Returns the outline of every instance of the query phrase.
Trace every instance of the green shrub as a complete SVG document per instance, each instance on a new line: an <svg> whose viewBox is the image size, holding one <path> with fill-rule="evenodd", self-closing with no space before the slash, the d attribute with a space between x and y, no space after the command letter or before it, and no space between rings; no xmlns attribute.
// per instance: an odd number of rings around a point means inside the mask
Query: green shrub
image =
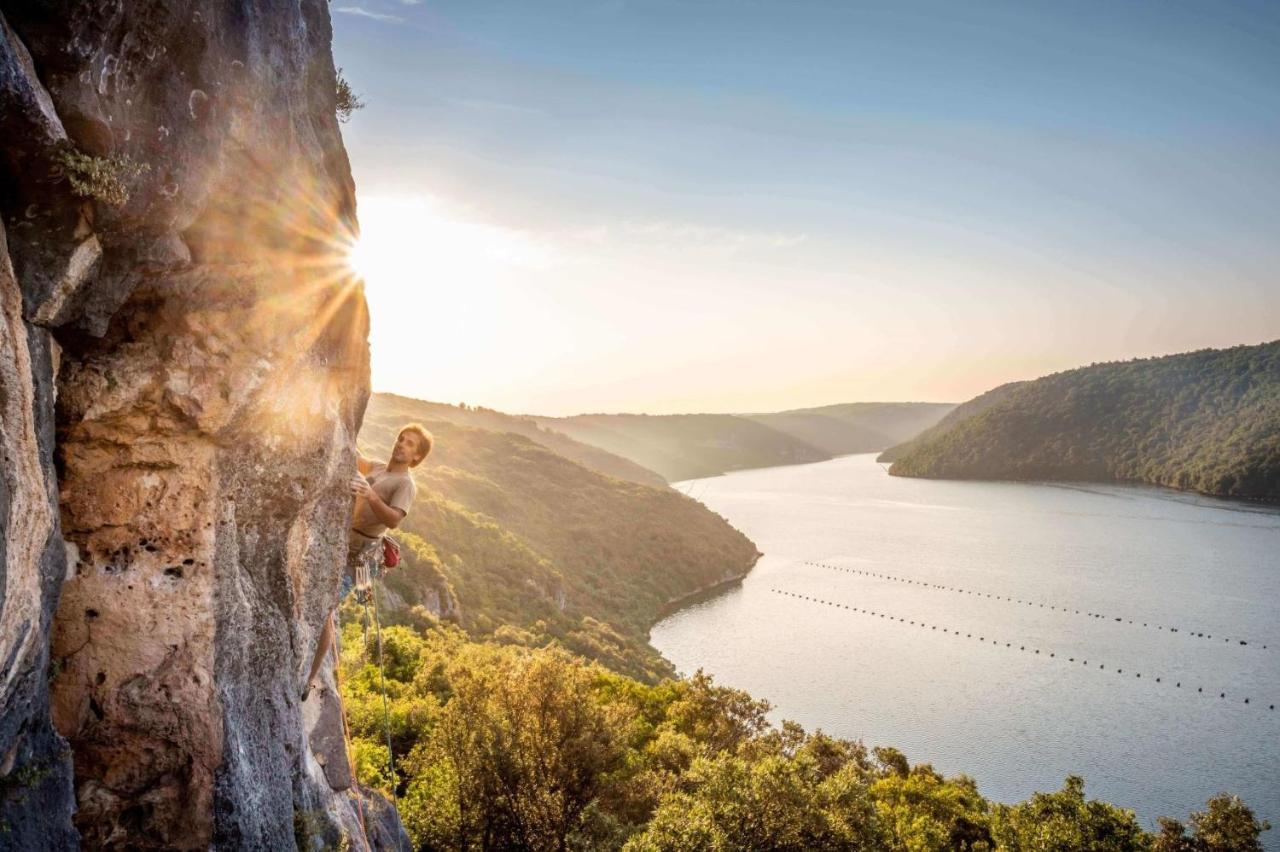
<svg viewBox="0 0 1280 852"><path fill-rule="evenodd" d="M135 162L126 154L115 154L105 157L92 156L71 148L65 148L57 154L56 159L75 194L118 207L127 203L130 197L129 185L150 168L148 164Z"/></svg>
<svg viewBox="0 0 1280 852"><path fill-rule="evenodd" d="M366 104L354 91L342 73L342 68L337 68L336 74L335 114L339 121L344 123L348 121L354 112L363 108Z"/></svg>

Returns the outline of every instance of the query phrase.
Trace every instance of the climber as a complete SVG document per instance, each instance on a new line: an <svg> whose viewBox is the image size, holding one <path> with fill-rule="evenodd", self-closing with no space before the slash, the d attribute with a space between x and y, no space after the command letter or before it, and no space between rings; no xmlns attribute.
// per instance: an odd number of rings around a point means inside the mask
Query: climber
<svg viewBox="0 0 1280 852"><path fill-rule="evenodd" d="M347 556L340 587L339 602L355 588L359 568L378 556L386 530L398 527L411 505L417 490L409 470L419 465L430 453L434 445L433 435L419 424L411 422L400 430L388 461L384 463L357 456L357 471L350 483L351 492L355 498L348 538ZM316 678L325 657L332 646L335 633L336 604L322 628L317 648L301 697L304 702L316 683Z"/></svg>

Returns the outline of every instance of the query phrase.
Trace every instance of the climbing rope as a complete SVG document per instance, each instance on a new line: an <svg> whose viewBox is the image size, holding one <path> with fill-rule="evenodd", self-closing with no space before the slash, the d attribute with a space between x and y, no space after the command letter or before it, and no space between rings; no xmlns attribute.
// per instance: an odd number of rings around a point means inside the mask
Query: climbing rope
<svg viewBox="0 0 1280 852"><path fill-rule="evenodd" d="M365 610L362 625L365 653L368 648L369 602L373 602L373 621L375 631L379 670L379 683L383 706L392 800L398 807L397 782L391 745L391 731L384 670L383 651L376 593L367 557L360 560L355 569L355 594ZM341 652L341 635L335 623L334 651L335 655L334 677L340 711L345 752L350 774L353 780L353 794L356 801L358 819L367 849L372 847L368 834L363 805L363 797L355 783L358 779L345 703L342 697L340 674Z"/></svg>
<svg viewBox="0 0 1280 852"><path fill-rule="evenodd" d="M353 782L357 780L356 769L351 742L350 730L341 690L340 668L341 656L341 635L335 622L334 637L334 650L335 658L334 673L335 689L337 693L344 743L344 749L348 763L349 772ZM363 807L363 799L357 787L354 791L357 808L358 820L367 848L373 848L368 836Z"/></svg>
<svg viewBox="0 0 1280 852"><path fill-rule="evenodd" d="M394 755L392 749L391 727L385 677L379 610L376 591L376 587L370 584L369 592L364 601L366 621L368 617L369 599L373 601L373 609L379 672L379 682L384 713L384 725L388 757L388 764L393 802L398 803L397 788L397 778L394 763Z"/></svg>
<svg viewBox="0 0 1280 852"><path fill-rule="evenodd" d="M1076 657L1061 657L1054 650L1042 653L1041 649L1029 647L1024 643L1016 645L1010 641L1002 641L982 634L975 637L971 631L963 633L959 630L906 618L889 613L864 608L786 590L774 587L770 589L774 593L792 598L903 624L941 632L957 638L976 639L979 643L1012 649L1016 647L1019 652L1031 651L1033 655L1070 663L1077 663ZM1261 708L1261 703L1252 702L1250 697L1244 697L1243 704ZM1166 683L1168 679L1158 676L1153 678L1147 677L1155 683ZM1101 672L1107 669L1106 664L1095 662L1094 667ZM1124 673L1123 667L1113 667L1113 671L1120 675ZM1080 659L1081 666L1090 667L1089 660ZM1227 696L1225 690L1219 692L1219 698L1225 700ZM1266 705L1269 711L1275 711L1276 705L1273 703ZM1181 689L1182 681L1176 681L1173 688ZM1134 672L1136 679L1143 679L1143 674ZM1198 687L1196 692L1204 694L1204 687Z"/></svg>
<svg viewBox="0 0 1280 852"><path fill-rule="evenodd" d="M1212 640L1214 634L1205 632L1135 620L1131 618L1081 610L1057 603L1048 603L1023 599L1008 595L967 589L921 580L818 562L805 561L804 564L861 576L950 592L1065 613L1070 613L1113 623L1118 623L1201 639ZM1267 650L1270 646L1254 641L1220 636L1224 643L1237 648L1245 646Z"/></svg>
<svg viewBox="0 0 1280 852"><path fill-rule="evenodd" d="M362 560L356 569L356 591L357 599L364 607L364 643L367 651L368 645L369 604L372 600L378 665L379 671L379 685L384 713L384 724L392 798L398 805L398 797L396 789L398 783L394 763L389 708L385 678L385 670L379 608L374 580L367 560Z"/></svg>

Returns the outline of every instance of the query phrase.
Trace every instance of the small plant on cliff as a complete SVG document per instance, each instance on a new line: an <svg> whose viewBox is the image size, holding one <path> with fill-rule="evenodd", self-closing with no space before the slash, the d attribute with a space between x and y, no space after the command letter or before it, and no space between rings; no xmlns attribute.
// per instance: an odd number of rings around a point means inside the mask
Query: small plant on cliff
<svg viewBox="0 0 1280 852"><path fill-rule="evenodd" d="M65 148L58 153L56 158L75 193L80 196L94 199L116 207L123 206L130 199L129 184L150 169L149 164L135 162L126 154L116 154L105 157L92 156L71 148Z"/></svg>
<svg viewBox="0 0 1280 852"><path fill-rule="evenodd" d="M346 123L355 111L364 108L365 103L354 91L342 73L342 69L338 68L336 72L336 84L335 115L340 122Z"/></svg>

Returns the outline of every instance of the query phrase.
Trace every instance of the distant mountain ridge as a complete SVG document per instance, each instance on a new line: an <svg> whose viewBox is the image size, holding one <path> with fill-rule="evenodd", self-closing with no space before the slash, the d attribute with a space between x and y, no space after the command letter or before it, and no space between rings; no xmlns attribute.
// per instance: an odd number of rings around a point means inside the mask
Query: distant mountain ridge
<svg viewBox="0 0 1280 852"><path fill-rule="evenodd" d="M1218 496L1280 501L1280 341L1261 344L1094 365L998 388L961 406L945 420L912 441L890 449L880 458L893 461L890 474L931 478L1143 482Z"/></svg>
<svg viewBox="0 0 1280 852"><path fill-rule="evenodd" d="M559 431L543 428L533 417L513 415L482 407L431 402L387 393L377 393L370 398L370 411L376 416L390 416L399 413L406 419L425 418L494 431L520 434L575 462L605 475L654 487L664 487L667 483L662 476L623 457L575 439Z"/></svg>
<svg viewBox="0 0 1280 852"><path fill-rule="evenodd" d="M390 393L372 394L368 409L376 416L397 414L407 420L423 418L494 431L519 434L602 475L659 488L670 482L721 474L734 470L824 461L834 456L882 450L916 435L956 408L951 403L848 403L770 413L653 415L637 414L587 414L565 417L514 415L483 407L425 401Z"/></svg>
<svg viewBox="0 0 1280 852"><path fill-rule="evenodd" d="M790 435L834 456L879 451L908 439L931 427L957 407L951 403L863 403L859 402L791 410L774 413L740 415Z"/></svg>
<svg viewBox="0 0 1280 852"><path fill-rule="evenodd" d="M736 469L807 463L826 460L831 455L792 436L747 418L725 414L651 415L636 414L589 414L562 418L536 418L539 424L629 459L660 474L670 482L716 475Z"/></svg>
<svg viewBox="0 0 1280 852"><path fill-rule="evenodd" d="M558 418L534 417L538 425L626 458L673 481L718 475L735 470L824 461L838 455L877 451L907 439L930 426L955 407L949 403L850 403L764 414L685 414L679 415L589 414Z"/></svg>

